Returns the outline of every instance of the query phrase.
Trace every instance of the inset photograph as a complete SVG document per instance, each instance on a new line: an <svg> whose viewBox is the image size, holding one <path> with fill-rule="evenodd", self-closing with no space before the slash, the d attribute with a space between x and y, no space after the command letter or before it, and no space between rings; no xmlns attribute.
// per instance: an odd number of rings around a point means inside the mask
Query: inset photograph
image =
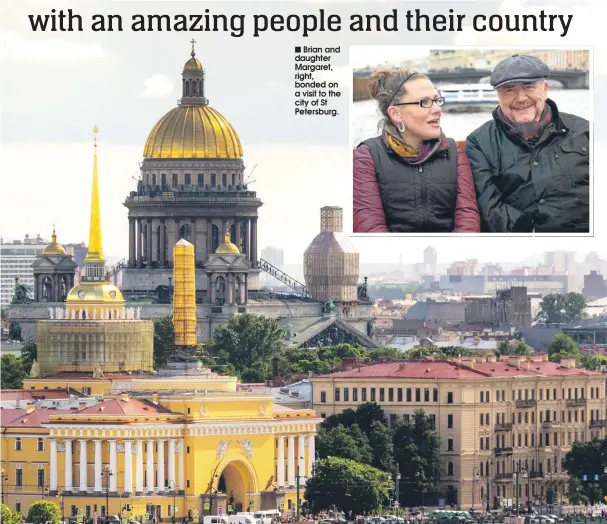
<svg viewBox="0 0 607 524"><path fill-rule="evenodd" d="M358 234L381 233L425 234L474 233L497 234L549 234L591 236L592 154L591 150L592 92L591 50L578 48L539 49L455 48L438 49L414 46L352 46L349 51L353 78L353 100L350 118L353 159L353 233Z"/></svg>

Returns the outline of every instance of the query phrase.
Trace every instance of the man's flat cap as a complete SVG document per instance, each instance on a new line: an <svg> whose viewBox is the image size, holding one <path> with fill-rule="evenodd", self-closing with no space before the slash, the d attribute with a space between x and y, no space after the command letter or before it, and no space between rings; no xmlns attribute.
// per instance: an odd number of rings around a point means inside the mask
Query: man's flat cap
<svg viewBox="0 0 607 524"><path fill-rule="evenodd" d="M498 63L495 67L490 78L490 84L496 89L510 83L521 82L532 82L549 76L550 70L547 64L546 64L536 56L517 54L505 59Z"/></svg>

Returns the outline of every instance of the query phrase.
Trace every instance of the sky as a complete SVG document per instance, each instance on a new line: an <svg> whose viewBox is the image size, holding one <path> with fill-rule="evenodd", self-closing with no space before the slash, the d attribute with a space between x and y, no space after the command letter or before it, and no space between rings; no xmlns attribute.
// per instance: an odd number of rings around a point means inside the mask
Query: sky
<svg viewBox="0 0 607 524"><path fill-rule="evenodd" d="M246 173L254 172L252 185L264 203L259 218L259 246L275 245L284 248L286 263L301 263L304 250L320 229L320 206L334 205L343 207L345 230L352 230L351 148L349 139L350 67L364 65L377 56L385 60L413 56L429 46L478 45L592 45L599 42L607 9L605 4L521 2L387 2L196 2L57 0L51 4L56 10L71 8L88 20L93 13L114 13L128 20L133 13L197 13L208 7L213 13L244 14L249 22L255 14L317 13L321 7L346 19L353 13L387 13L394 10L422 8L427 14L447 12L450 8L469 15L481 12L523 13L544 11L575 14L570 33L565 39L549 33L526 34L476 33L468 28L461 33L317 33L307 38L288 31L236 38L223 33L134 33L129 30L111 33L75 32L32 33L26 15L49 12L48 0L24 0L0 4L0 159L0 231L5 240L22 238L25 233L49 237L55 223L60 242L87 241L93 156L92 127L99 125L99 159L102 220L105 255L119 257L128 255L128 224L124 198L135 188L146 137L158 119L175 106L180 95L181 70L190 53L189 39L196 38L197 56L206 68L206 93L211 105L232 123L243 144ZM540 251L560 249L607 252L606 212L597 204L596 237L579 239L537 238L354 238L363 262L418 262L423 249L431 242L446 259L519 260ZM321 78L340 82L342 97L331 102L340 112L338 118L294 116L294 49L295 45L340 46L341 53L332 60L334 70ZM595 149L607 143L607 111L595 100ZM606 87L607 60L599 47L595 48L595 93ZM348 46L379 46L358 57L362 64L349 64ZM607 191L606 179L596 176L595 191L597 197ZM601 173L603 160L595 157L595 172Z"/></svg>

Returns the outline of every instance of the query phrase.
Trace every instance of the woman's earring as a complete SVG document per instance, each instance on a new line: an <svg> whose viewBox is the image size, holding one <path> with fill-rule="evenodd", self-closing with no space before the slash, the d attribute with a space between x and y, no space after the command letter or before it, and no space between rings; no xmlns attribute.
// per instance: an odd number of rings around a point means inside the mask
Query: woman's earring
<svg viewBox="0 0 607 524"><path fill-rule="evenodd" d="M400 133L404 133L405 129L404 121L403 123L402 121L398 124L397 128Z"/></svg>

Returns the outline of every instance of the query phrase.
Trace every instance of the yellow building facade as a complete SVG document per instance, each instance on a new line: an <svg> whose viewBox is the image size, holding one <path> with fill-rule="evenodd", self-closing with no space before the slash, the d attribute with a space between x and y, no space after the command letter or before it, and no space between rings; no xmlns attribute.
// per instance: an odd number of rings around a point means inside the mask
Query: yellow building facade
<svg viewBox="0 0 607 524"><path fill-rule="evenodd" d="M315 433L319 420L311 410L294 410L273 404L272 395L240 392L229 387L230 381L223 381L224 388L232 391L197 393L136 393L100 398L98 404L78 410L37 409L21 410L2 410L2 468L5 478L3 485L4 502L12 508L26 514L30 504L44 496L63 504L64 516L82 514L86 517L121 514L124 509L130 517L146 516L159 519L190 516L196 520L210 514L268 510L295 511L298 476L302 498L306 479L311 473L315 458ZM38 385L49 384L41 378Z"/></svg>
<svg viewBox="0 0 607 524"><path fill-rule="evenodd" d="M441 439L441 457L442 461L441 488L447 503L455 503L464 508L480 504L488 498L491 506L515 500L516 473L520 471L519 500L547 501L549 490L557 501L566 499L568 476L560 464L574 441L587 441L595 437L604 438L607 419L604 376L600 373L575 368L575 360L564 360L559 364L547 361L547 355L538 355L528 360L524 357L513 357L499 361L494 357L461 358L450 361L402 361L363 366L347 366L342 370L313 379L314 409L321 419L367 402L375 402L383 408L391 425L403 418L411 418L416 410L421 409L434 420L436 429Z"/></svg>

